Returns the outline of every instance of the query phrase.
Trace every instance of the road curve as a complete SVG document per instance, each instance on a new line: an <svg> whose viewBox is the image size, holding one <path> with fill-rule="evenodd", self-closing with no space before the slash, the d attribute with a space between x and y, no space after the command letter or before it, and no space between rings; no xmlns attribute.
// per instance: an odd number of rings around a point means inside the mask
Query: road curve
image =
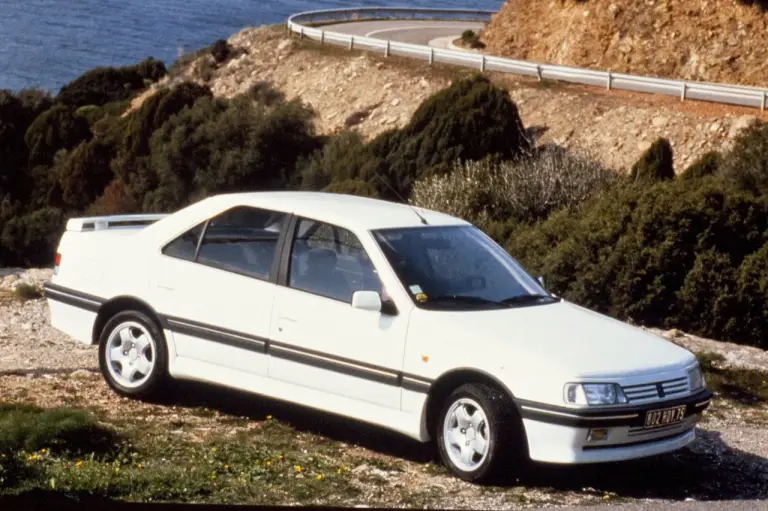
<svg viewBox="0 0 768 511"><path fill-rule="evenodd" d="M405 20L380 20L378 21L370 21L352 22L324 25L322 29L352 35L370 37L370 38L416 44L429 45L446 48L451 40L459 37L467 29L478 31L486 25L481 22L459 21Z"/></svg>

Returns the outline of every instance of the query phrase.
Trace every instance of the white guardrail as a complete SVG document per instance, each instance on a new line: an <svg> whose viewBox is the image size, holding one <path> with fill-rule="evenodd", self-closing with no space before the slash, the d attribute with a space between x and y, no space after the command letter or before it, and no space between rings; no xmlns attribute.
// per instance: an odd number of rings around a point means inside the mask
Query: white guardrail
<svg viewBox="0 0 768 511"><path fill-rule="evenodd" d="M324 30L322 25L341 22L377 20L427 20L489 22L495 11L456 9L372 8L349 8L303 12L288 17L287 27L290 32L323 43L346 46L351 49L358 49L381 52L386 56L395 55L427 60L431 64L436 62L475 68L481 71L494 71L569 82L615 89L680 97L682 101L689 99L759 108L764 112L768 95L768 90L754 87L657 78L545 64L479 54L465 51L436 48L427 46L359 36Z"/></svg>

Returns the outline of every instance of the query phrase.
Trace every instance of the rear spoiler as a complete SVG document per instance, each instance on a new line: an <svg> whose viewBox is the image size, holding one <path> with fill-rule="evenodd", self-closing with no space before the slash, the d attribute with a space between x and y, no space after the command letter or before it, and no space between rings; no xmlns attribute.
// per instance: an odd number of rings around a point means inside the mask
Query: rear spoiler
<svg viewBox="0 0 768 511"><path fill-rule="evenodd" d="M166 214L137 214L135 215L119 215L95 217L71 218L67 223L66 230L82 232L110 229L124 227L128 227L147 226L169 215Z"/></svg>

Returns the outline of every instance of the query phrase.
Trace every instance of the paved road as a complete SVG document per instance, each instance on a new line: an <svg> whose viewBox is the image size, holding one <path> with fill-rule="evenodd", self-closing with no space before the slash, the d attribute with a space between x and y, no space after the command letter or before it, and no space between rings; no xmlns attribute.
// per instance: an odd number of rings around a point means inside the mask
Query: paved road
<svg viewBox="0 0 768 511"><path fill-rule="evenodd" d="M372 38L417 44L429 45L446 48L449 42L461 35L463 31L469 29L477 31L483 28L485 24L481 22L427 21L420 20L412 21L394 21L371 21L343 23L323 26L322 29L358 36L364 36Z"/></svg>

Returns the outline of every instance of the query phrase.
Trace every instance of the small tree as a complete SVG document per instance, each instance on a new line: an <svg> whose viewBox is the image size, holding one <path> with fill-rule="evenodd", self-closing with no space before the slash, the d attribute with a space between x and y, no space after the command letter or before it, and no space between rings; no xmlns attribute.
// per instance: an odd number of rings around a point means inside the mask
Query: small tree
<svg viewBox="0 0 768 511"><path fill-rule="evenodd" d="M664 138L658 138L651 146L632 167L630 178L634 182L640 182L647 183L673 179L675 176L673 165L673 152L670 144L668 140Z"/></svg>

